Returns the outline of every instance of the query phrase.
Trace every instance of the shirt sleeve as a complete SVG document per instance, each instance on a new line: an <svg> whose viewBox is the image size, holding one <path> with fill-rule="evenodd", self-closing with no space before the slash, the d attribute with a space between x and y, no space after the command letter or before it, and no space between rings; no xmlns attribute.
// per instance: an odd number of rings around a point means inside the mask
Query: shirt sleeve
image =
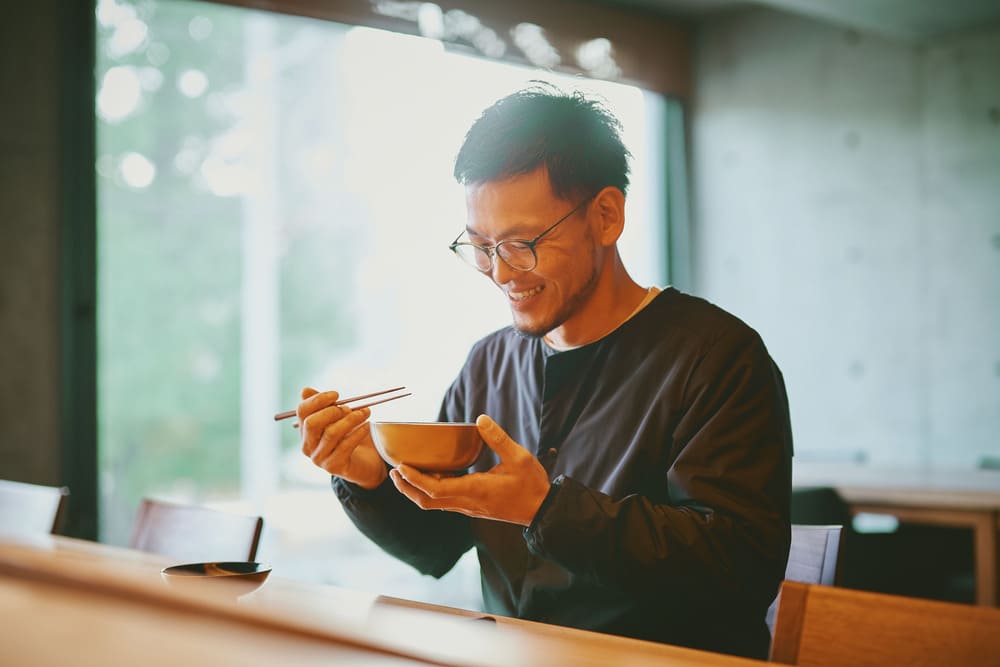
<svg viewBox="0 0 1000 667"><path fill-rule="evenodd" d="M469 517L456 513L422 509L400 493L389 479L373 490L368 490L337 477L332 477L332 486L347 515L359 530L386 552L416 568L419 572L439 578L448 572L462 555L472 547L472 534ZM446 395L439 417L440 421L448 421L448 406L460 401L457 390L460 380L456 380Z"/></svg>
<svg viewBox="0 0 1000 667"><path fill-rule="evenodd" d="M473 545L468 517L454 513L429 510L423 510L397 491L392 482L387 480L374 490L367 490L340 478L332 477L333 488L347 515L358 529L387 553L409 564L422 573L439 578L448 572L462 555Z"/></svg>
<svg viewBox="0 0 1000 667"><path fill-rule="evenodd" d="M683 592L687 595L715 595L732 602L766 607L774 597L785 568L790 537L789 512L791 468L791 439L786 392L779 372L755 332L736 329L720 337L697 362L685 393L684 411L674 424L671 445L676 453L664 477L669 503L655 503L640 494L614 499L564 476L556 479L546 501L524 533L529 550L564 567L578 577L640 597Z"/></svg>

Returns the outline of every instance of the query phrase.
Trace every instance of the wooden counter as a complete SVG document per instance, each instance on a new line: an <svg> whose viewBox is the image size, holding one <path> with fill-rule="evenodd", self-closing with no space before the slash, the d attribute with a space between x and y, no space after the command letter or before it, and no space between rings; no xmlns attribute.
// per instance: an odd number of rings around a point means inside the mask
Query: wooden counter
<svg viewBox="0 0 1000 667"><path fill-rule="evenodd" d="M1 664L132 664L155 665L200 664L277 665L347 664L363 666L433 665L499 667L630 665L636 667L745 666L765 664L758 661L501 617L492 622L478 620L479 614L290 580L275 571L260 589L238 599L168 587L159 575L162 567L173 564L158 556L84 541L50 536L29 540L0 537L0 611L4 618L0 655Z"/></svg>

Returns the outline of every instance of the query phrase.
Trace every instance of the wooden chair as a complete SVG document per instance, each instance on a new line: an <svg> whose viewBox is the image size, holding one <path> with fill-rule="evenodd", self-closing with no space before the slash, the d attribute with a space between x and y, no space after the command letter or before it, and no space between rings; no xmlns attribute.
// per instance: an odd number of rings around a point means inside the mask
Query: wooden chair
<svg viewBox="0 0 1000 667"><path fill-rule="evenodd" d="M256 555L263 524L263 517L242 515L198 506L169 503L143 498L135 523L129 547L170 557L181 563L198 562L253 561Z"/></svg>
<svg viewBox="0 0 1000 667"><path fill-rule="evenodd" d="M782 584L781 601L771 653L771 662L816 667L847 665L858 667L893 665L923 666L962 665L1000 665L1000 609L786 581Z"/></svg>
<svg viewBox="0 0 1000 667"><path fill-rule="evenodd" d="M64 487L54 487L4 480L0 480L0 533L31 534L43 534L56 533L70 491Z"/></svg>
<svg viewBox="0 0 1000 667"><path fill-rule="evenodd" d="M791 528L791 542L788 561L785 574L785 580L807 583L832 585L836 583L838 557L840 549L842 526L818 526L793 524ZM773 637L776 616L781 596L780 592L769 607L766 618L768 627Z"/></svg>

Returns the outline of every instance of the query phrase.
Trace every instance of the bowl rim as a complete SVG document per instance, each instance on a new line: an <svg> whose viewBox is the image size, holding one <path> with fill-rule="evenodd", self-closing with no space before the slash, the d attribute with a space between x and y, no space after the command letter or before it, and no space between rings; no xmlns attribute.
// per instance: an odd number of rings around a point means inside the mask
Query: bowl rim
<svg viewBox="0 0 1000 667"><path fill-rule="evenodd" d="M272 569L271 565L256 561L206 561L204 562L197 562L177 564L165 567L161 570L161 574L166 576L192 578L198 577L205 578L250 577L271 573ZM255 565L259 567L251 572L227 572L210 574L205 572L185 571L182 568L203 567L209 565L220 567L230 564Z"/></svg>
<svg viewBox="0 0 1000 667"><path fill-rule="evenodd" d="M477 427L477 424L473 422L444 422L402 421L380 420L374 420L370 423L380 425L395 425L418 426L428 426L432 427L445 426L468 426Z"/></svg>

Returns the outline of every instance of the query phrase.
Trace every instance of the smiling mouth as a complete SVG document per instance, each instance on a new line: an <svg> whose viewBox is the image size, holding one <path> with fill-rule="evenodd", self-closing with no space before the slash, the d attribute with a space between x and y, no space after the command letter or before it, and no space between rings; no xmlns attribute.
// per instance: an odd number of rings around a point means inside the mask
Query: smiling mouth
<svg viewBox="0 0 1000 667"><path fill-rule="evenodd" d="M525 291L518 292L511 290L507 292L508 298L513 301L522 301L538 294L544 289L544 285L541 285Z"/></svg>

